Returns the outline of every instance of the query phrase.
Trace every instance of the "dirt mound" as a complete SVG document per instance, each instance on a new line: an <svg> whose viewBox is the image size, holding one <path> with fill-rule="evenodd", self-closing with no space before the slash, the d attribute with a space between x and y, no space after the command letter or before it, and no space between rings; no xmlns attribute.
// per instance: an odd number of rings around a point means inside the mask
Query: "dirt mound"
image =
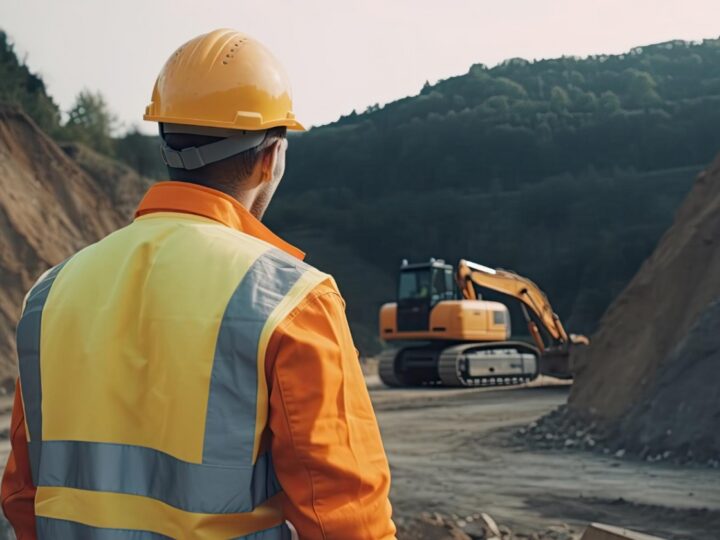
<svg viewBox="0 0 720 540"><path fill-rule="evenodd" d="M629 411L624 417L617 436L627 449L635 453L648 453L655 456L662 452L685 459L693 458L700 461L716 460L720 455L720 387L717 383L720 379L720 301L715 301L701 316L685 338L668 357L663 369L659 371L653 391Z"/></svg>
<svg viewBox="0 0 720 540"><path fill-rule="evenodd" d="M84 170L34 124L25 114L11 107L0 106L0 244L3 248L0 252L0 384L5 389L15 375L14 333L24 294L42 272L50 266L58 263L77 250L127 223L128 200L139 199L146 184L130 176L121 167L98 166L94 169L89 165ZM100 157L86 149L81 149L79 160L85 165L91 158L98 163L112 161ZM133 186L130 190L113 186L115 182ZM97 176L91 176L86 170L98 170ZM133 197L133 189L141 190Z"/></svg>
<svg viewBox="0 0 720 540"><path fill-rule="evenodd" d="M720 391L715 383L720 375L720 284L720 161L719 157L710 168L699 176L691 192L676 215L675 221L638 273L605 314L591 346L575 354L577 375L567 406L532 426L530 435L552 446L597 448L600 441L605 452L638 454L646 460L671 459L682 461L702 461L714 465L720 453Z"/></svg>
<svg viewBox="0 0 720 540"><path fill-rule="evenodd" d="M686 361L684 357L671 354L685 338L698 317L720 294L720 158L711 167L699 176L692 190L676 215L675 222L662 238L652 255L647 259L631 282L610 307L602 319L591 346L573 356L578 374L568 403L573 411L587 413L600 419L611 420L621 417L657 384L659 373L671 364ZM694 392L704 392L708 390L707 381L699 379L694 381ZM690 375L681 368L676 369L686 377ZM684 396L677 395L675 401L678 405ZM720 401L715 409L720 410Z"/></svg>

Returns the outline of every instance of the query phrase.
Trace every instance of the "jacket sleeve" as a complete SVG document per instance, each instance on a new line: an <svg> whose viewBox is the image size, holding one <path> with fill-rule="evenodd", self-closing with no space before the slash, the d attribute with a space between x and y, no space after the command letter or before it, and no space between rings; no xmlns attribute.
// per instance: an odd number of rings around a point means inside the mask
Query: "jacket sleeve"
<svg viewBox="0 0 720 540"><path fill-rule="evenodd" d="M285 515L296 529L301 539L384 540L395 539L395 532L388 495L390 480L389 469L378 426L344 312L344 303L331 282L317 287L286 319L275 332L268 347L267 374L269 381L271 448L276 473L286 495Z"/></svg>
<svg viewBox="0 0 720 540"><path fill-rule="evenodd" d="M36 540L34 502L36 489L32 481L25 425L25 421L20 384L17 382L11 424L11 450L2 480L0 495L3 511L15 531L18 540Z"/></svg>

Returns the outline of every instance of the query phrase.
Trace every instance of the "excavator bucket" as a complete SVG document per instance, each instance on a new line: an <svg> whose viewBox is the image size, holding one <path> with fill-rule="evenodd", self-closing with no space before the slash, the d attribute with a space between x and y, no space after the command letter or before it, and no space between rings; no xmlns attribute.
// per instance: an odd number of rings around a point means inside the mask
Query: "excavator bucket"
<svg viewBox="0 0 720 540"><path fill-rule="evenodd" d="M551 347L544 350L538 362L539 374L553 377L561 379L572 379L573 374L569 347Z"/></svg>

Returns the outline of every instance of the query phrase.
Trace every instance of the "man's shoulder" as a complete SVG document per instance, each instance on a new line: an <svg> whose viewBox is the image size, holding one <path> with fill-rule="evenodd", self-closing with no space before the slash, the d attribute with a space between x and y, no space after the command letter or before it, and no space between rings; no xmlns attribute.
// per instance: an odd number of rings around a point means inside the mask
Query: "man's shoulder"
<svg viewBox="0 0 720 540"><path fill-rule="evenodd" d="M220 242L208 242L207 249L217 249L231 253L253 254L257 255L254 264L269 269L294 269L299 272L330 277L325 273L294 255L267 241L247 233L218 224L211 229L215 240L220 240ZM207 235L208 227L202 232Z"/></svg>
<svg viewBox="0 0 720 540"><path fill-rule="evenodd" d="M278 282L292 282L294 288L306 295L316 296L322 294L334 292L339 294L335 281L331 275L276 247L268 244L266 250L253 262L249 271L255 273L269 283Z"/></svg>
<svg viewBox="0 0 720 540"><path fill-rule="evenodd" d="M311 275L331 277L329 275L291 254L286 252L279 248L261 240L257 242L261 242L266 248L256 261L256 264L261 264L269 268L278 269L292 269L301 273L307 273Z"/></svg>

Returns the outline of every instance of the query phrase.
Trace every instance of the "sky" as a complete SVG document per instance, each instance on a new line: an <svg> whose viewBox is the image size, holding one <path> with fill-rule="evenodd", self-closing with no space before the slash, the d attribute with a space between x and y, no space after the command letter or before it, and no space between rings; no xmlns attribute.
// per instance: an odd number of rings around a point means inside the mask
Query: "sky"
<svg viewBox="0 0 720 540"><path fill-rule="evenodd" d="M77 93L84 89L102 92L124 129L134 126L152 134L156 126L141 121L156 76L168 56L181 44L198 35L219 27L235 28L260 40L283 62L292 80L296 117L308 127L335 121L341 115L417 93L425 83L465 73L475 62L491 66L512 57L532 59L624 52L633 47L675 39L698 40L720 36L720 2L716 0L340 0L121 0L0 0L0 28L6 31L20 54L34 72L39 73L63 111L69 110Z"/></svg>

